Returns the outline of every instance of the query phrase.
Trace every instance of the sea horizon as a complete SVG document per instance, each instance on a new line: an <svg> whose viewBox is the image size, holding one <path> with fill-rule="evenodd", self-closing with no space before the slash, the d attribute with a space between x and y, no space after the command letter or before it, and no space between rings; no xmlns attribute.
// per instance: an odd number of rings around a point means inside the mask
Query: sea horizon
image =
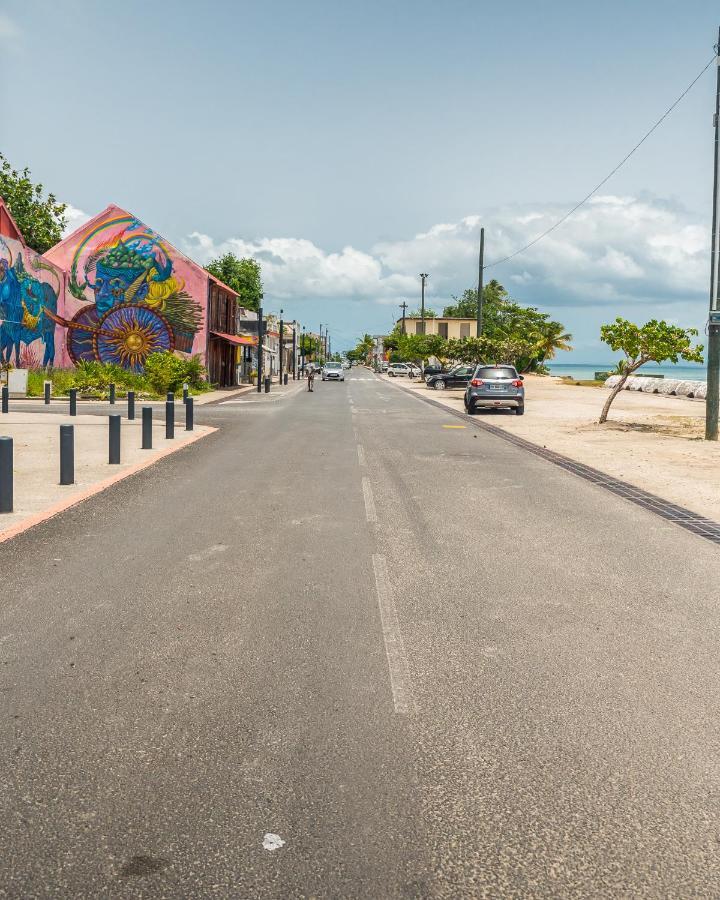
<svg viewBox="0 0 720 900"><path fill-rule="evenodd" d="M648 363L636 371L635 375L651 374L662 375L667 378L702 381L706 381L706 368L703 364L683 363L674 364L670 363L659 364L655 363ZM562 363L550 362L546 364L552 374L563 375L575 378L579 380L593 380L595 372L613 371L618 363L614 362L601 363Z"/></svg>

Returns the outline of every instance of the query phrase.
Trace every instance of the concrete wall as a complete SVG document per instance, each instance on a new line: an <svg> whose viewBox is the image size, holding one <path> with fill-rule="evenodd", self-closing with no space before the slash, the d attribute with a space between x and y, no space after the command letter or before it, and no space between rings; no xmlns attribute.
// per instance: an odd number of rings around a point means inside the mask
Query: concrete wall
<svg viewBox="0 0 720 900"><path fill-rule="evenodd" d="M63 308L65 293L63 272L18 240L0 236L0 359L20 368L36 368L46 365L60 364L58 350L62 345L62 330L47 313L56 313Z"/></svg>
<svg viewBox="0 0 720 900"><path fill-rule="evenodd" d="M83 360L112 362L141 372L147 354L157 351L170 350L183 355L199 354L206 363L208 276L203 270L130 213L116 206L110 206L48 252L45 258L66 272L66 289L60 315L63 320L61 350L55 364L69 366Z"/></svg>
<svg viewBox="0 0 720 900"><path fill-rule="evenodd" d="M441 323L447 326L447 339L459 339L463 337L475 337L476 331L476 319L471 319L436 317L436 318L425 318L425 335L432 335L439 334ZM414 318L406 317L405 324L407 334L411 335L417 333L416 325L422 321L418 318ZM403 320L398 320L401 325Z"/></svg>

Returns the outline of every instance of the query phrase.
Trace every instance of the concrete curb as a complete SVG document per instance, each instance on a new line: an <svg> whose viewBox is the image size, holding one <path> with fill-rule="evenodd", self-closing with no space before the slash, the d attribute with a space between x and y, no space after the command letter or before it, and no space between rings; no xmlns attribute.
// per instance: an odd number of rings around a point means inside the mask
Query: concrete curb
<svg viewBox="0 0 720 900"><path fill-rule="evenodd" d="M147 459L137 463L79 492L40 512L27 517L4 531L0 531L0 544L1 544L77 505L117 483L151 466L162 459L219 430L209 426L203 426L206 430L202 433L197 433L176 446L168 447L154 454Z"/></svg>

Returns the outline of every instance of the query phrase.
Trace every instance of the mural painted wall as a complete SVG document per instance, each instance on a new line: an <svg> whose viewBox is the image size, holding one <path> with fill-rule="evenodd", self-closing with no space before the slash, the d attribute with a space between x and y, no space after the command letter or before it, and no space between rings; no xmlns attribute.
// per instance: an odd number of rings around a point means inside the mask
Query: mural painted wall
<svg viewBox="0 0 720 900"><path fill-rule="evenodd" d="M186 355L198 353L204 356L206 341L207 274L131 214L112 205L47 253L46 258L65 270L67 281L64 302L59 312L50 316L64 333L61 365L72 365L86 359L115 364L137 371L142 370L146 358L151 352L172 351Z"/></svg>
<svg viewBox="0 0 720 900"><path fill-rule="evenodd" d="M55 321L64 299L64 274L39 255L17 240L0 235L0 361L22 368L35 368L57 364L55 351L62 334Z"/></svg>

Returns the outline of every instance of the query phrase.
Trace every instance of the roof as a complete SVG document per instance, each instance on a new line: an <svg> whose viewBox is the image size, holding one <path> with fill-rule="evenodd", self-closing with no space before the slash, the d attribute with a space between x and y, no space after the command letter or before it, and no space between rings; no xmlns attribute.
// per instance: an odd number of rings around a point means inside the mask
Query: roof
<svg viewBox="0 0 720 900"><path fill-rule="evenodd" d="M435 316L425 315L425 321L447 321L470 322L476 322L476 317L461 317L451 316L433 315ZM405 316L405 321L422 321L421 316ZM403 317L398 317L397 322L403 322Z"/></svg>
<svg viewBox="0 0 720 900"><path fill-rule="evenodd" d="M99 221L111 213L135 218L146 227L148 227L144 221L129 211L122 208L115 204L109 204L107 207L77 228L43 255L48 259L54 262L60 248L75 241L77 236L89 230ZM212 281L237 299L238 293L211 274L198 263L181 251L162 235L163 242L169 246L175 254L183 258L191 265L199 269Z"/></svg>
<svg viewBox="0 0 720 900"><path fill-rule="evenodd" d="M0 196L0 235L18 240L25 246L25 241L22 234L4 200Z"/></svg>

